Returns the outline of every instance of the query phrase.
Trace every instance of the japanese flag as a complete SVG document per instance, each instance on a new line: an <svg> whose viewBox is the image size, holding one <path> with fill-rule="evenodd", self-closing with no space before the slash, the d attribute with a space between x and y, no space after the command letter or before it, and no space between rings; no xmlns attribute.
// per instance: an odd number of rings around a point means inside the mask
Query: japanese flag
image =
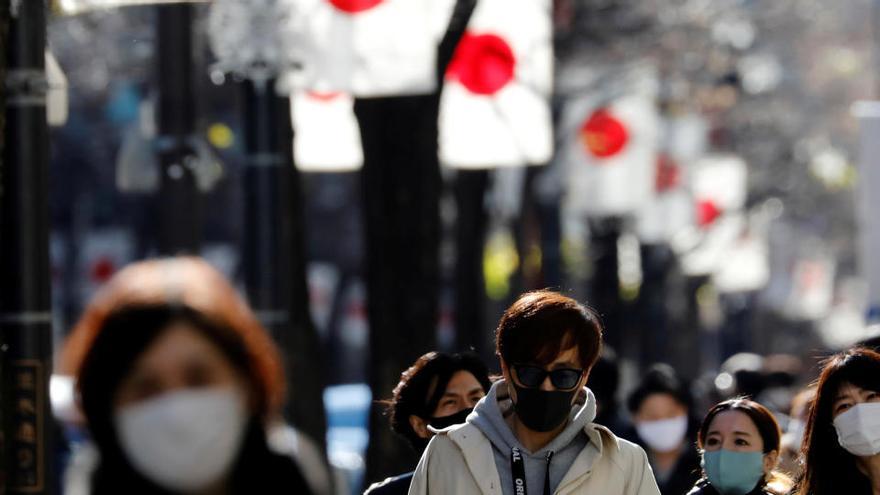
<svg viewBox="0 0 880 495"><path fill-rule="evenodd" d="M655 198L641 207L636 216L636 231L641 241L648 244L668 243L682 231L692 228L695 220L694 203L689 184L689 171L705 152L708 134L708 124L701 116L694 114L684 114L664 119L661 142L662 150L658 156L656 164Z"/></svg>
<svg viewBox="0 0 880 495"><path fill-rule="evenodd" d="M761 243L748 245L747 216L743 213L747 192L747 165L739 156L727 154L711 154L699 159L691 171L691 190L693 198L694 224L688 231L673 238L673 248L680 254L683 273L690 275L703 275L713 273L724 263L734 260L732 249L739 249L745 258L761 261L766 255ZM763 280L764 267L753 264L756 268L755 280Z"/></svg>
<svg viewBox="0 0 880 495"><path fill-rule="evenodd" d="M339 172L359 170L363 163L363 155L359 127L353 112L353 97L343 93L322 93L301 91L294 93L291 99L291 114L294 133L293 143L294 161L299 170L307 172Z"/></svg>
<svg viewBox="0 0 880 495"><path fill-rule="evenodd" d="M552 84L552 31L550 0L479 0L445 75L439 118L439 150L441 162L451 167L471 169L546 163L552 156L552 126L548 100Z"/></svg>
<svg viewBox="0 0 880 495"><path fill-rule="evenodd" d="M617 94L610 98L598 92L585 94L566 103L561 130L565 133L562 151L569 177L566 201L569 208L593 216L633 215L655 197L659 133L659 121L650 73L637 71L633 77L639 82L632 87L613 91ZM618 85L626 86L624 81L617 81Z"/></svg>
<svg viewBox="0 0 880 495"><path fill-rule="evenodd" d="M358 97L373 97L430 93L436 89L436 53L439 42L451 14L452 0L286 0L292 7L289 30L299 46L292 48L300 53L302 67L287 75L295 87L326 92L345 92Z"/></svg>

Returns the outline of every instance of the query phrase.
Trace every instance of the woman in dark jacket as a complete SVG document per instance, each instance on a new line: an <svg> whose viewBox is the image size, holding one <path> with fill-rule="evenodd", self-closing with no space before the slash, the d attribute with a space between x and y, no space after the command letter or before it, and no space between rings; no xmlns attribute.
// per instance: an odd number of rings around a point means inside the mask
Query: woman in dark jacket
<svg viewBox="0 0 880 495"><path fill-rule="evenodd" d="M188 494L312 493L293 458L270 449L266 431L279 422L284 385L282 370L276 349L254 315L225 278L205 262L196 258L167 258L136 263L119 272L90 303L67 341L62 358L62 368L76 376L80 403L100 459L86 471L87 486L76 489L94 494Z"/></svg>
<svg viewBox="0 0 880 495"><path fill-rule="evenodd" d="M698 446L702 452L703 477L687 495L785 495L791 488L791 483L787 476L775 470L778 462L780 447L780 429L771 412L759 403L746 399L733 399L716 404L706 415L698 433Z"/></svg>

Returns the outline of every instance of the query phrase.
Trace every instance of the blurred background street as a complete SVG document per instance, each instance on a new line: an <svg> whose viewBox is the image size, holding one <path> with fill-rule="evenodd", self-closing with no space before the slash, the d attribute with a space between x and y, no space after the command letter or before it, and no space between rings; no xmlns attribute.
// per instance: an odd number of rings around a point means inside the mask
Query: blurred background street
<svg viewBox="0 0 880 495"><path fill-rule="evenodd" d="M285 418L329 456L338 493L360 493L365 485L413 467L418 456L391 432L376 400L388 398L402 371L426 351L474 349L495 374L493 331L503 310L524 291L550 287L596 308L605 321L605 343L616 355L620 382L611 395L622 402L652 365L666 362L691 385L699 416L718 398L747 392L787 418L795 392L815 378L816 362L830 353L880 336L880 226L876 143L880 143L878 95L880 4L867 0L225 0L182 2L105 0L0 0L0 73L5 85L0 193L0 326L6 397L18 397L10 380L22 362L36 362L59 424L56 437L78 442L86 435L73 405L72 382L51 364L87 303L116 272L130 262L160 255L199 254L232 280L282 350L289 387ZM37 93L46 95L47 128L22 115L18 101ZM8 493L30 486L20 471ZM5 431L16 421L4 397ZM42 488L58 483L60 466Z"/></svg>

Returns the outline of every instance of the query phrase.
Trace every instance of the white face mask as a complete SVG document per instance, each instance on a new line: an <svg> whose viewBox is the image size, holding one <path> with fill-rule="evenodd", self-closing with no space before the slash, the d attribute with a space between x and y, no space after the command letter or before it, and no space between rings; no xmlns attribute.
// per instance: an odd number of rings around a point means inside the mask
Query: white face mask
<svg viewBox="0 0 880 495"><path fill-rule="evenodd" d="M236 387L214 387L172 392L124 407L116 412L115 425L121 447L133 467L146 478L167 489L178 491L192 491L202 489L219 480L228 472L238 453L244 434L248 417L244 398Z"/></svg>
<svg viewBox="0 0 880 495"><path fill-rule="evenodd" d="M686 415L681 415L670 419L640 422L636 424L636 429L639 436L651 449L657 452L667 452L679 449L687 431L688 421Z"/></svg>
<svg viewBox="0 0 880 495"><path fill-rule="evenodd" d="M880 453L880 403L859 403L837 416L833 422L835 428L837 432L839 445L854 455L863 457L872 456Z"/></svg>

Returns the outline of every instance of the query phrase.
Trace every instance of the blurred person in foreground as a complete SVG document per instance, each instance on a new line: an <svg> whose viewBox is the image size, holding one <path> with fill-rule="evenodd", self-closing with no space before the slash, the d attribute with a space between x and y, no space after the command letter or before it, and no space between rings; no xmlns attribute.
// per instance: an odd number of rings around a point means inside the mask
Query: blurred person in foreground
<svg viewBox="0 0 880 495"><path fill-rule="evenodd" d="M826 361L816 383L816 396L812 404L804 433L803 448L804 470L797 493L803 495L827 495L836 494L859 495L880 495L880 354L864 348L856 348L835 355Z"/></svg>
<svg viewBox="0 0 880 495"><path fill-rule="evenodd" d="M602 328L597 314L572 299L551 291L535 291L523 295L506 310L496 330L496 351L504 378L495 383L464 424L447 429L433 437L417 467L409 493L414 495L437 494L525 494L580 493L646 495L659 494L644 451L636 445L618 438L608 428L593 423L597 404L592 392L584 386L601 349Z"/></svg>
<svg viewBox="0 0 880 495"><path fill-rule="evenodd" d="M660 490L663 495L682 495L692 488L700 476L700 456L695 447L695 436L699 421L693 420L691 395L688 385L680 378L672 367L666 364L656 364L648 370L628 399L628 407L633 418L636 440L646 451Z"/></svg>
<svg viewBox="0 0 880 495"><path fill-rule="evenodd" d="M284 390L283 372L277 350L253 314L224 277L201 259L180 257L139 262L122 269L90 303L68 339L62 355L62 368L75 374L78 398L99 455L75 459L66 476L67 494L221 494L312 492L290 452L278 452L272 438L284 439L284 429L278 426ZM268 432L281 431L281 437L271 436Z"/></svg>
<svg viewBox="0 0 880 495"><path fill-rule="evenodd" d="M751 400L741 398L724 401L711 408L704 418L698 433L698 446L702 451L703 477L687 495L785 495L791 488L791 480L784 474L776 470L779 455L781 434L779 426L771 412L760 404Z"/></svg>
<svg viewBox="0 0 880 495"><path fill-rule="evenodd" d="M789 420L781 441L780 469L797 479L802 473L802 467L801 448L803 441L805 428L812 402L815 398L816 394L815 386L810 386L796 393L791 402L791 408L789 412Z"/></svg>
<svg viewBox="0 0 880 495"><path fill-rule="evenodd" d="M491 386L486 365L473 353L454 354L439 352L429 352L420 357L413 365L403 372L390 400L386 401L388 414L392 430L406 439L417 453L421 455L435 431L442 430L456 424L464 423L478 401L484 397ZM374 495L407 494L413 476L411 472L384 480L369 487L365 494Z"/></svg>

